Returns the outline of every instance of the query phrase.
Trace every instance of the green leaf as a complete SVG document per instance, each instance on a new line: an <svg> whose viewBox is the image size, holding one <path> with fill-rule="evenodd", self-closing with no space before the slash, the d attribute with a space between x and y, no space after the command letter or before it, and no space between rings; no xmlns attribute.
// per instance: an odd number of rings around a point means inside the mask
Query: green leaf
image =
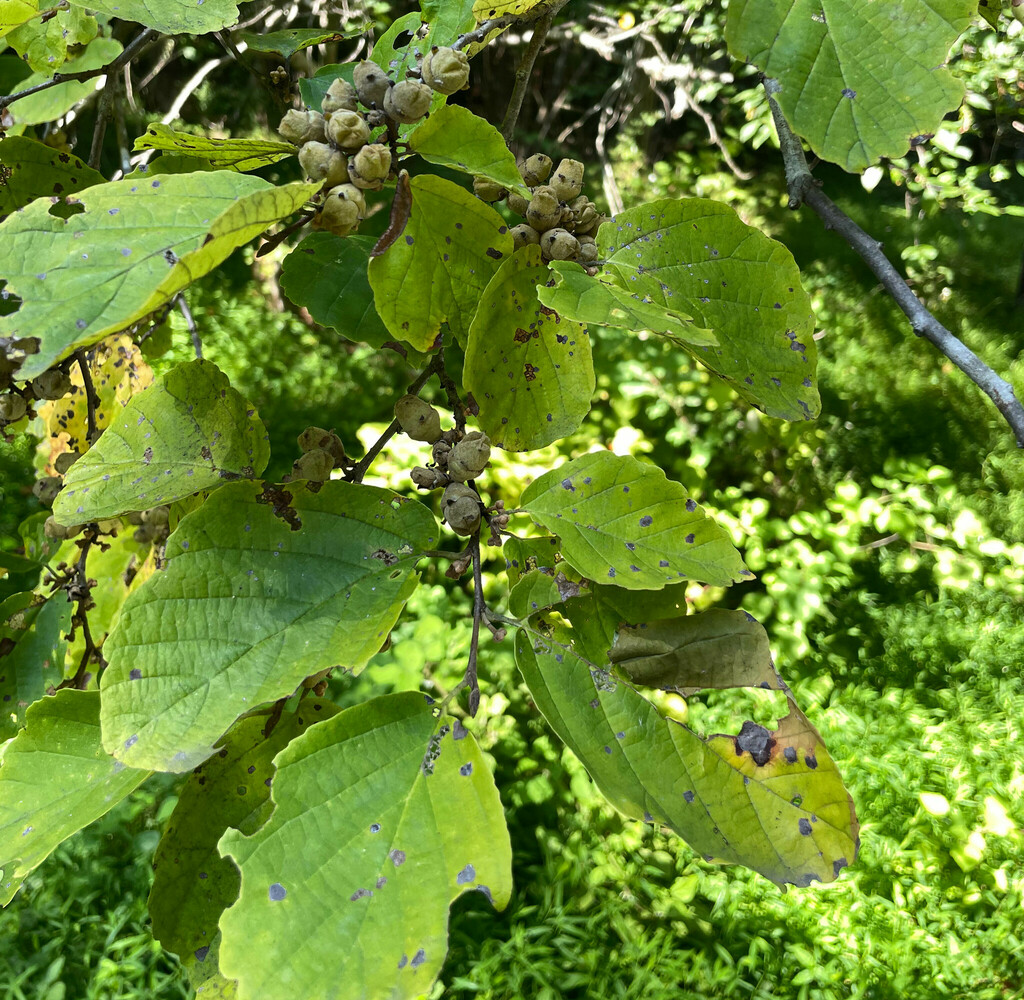
<svg viewBox="0 0 1024 1000"><path fill-rule="evenodd" d="M183 288L218 265L236 248L297 208L317 189L317 185L293 184L278 188L259 178L227 171L161 176L153 180L137 178L92 186L80 196L84 211L65 220L49 214L49 199L39 199L0 224L0 270L9 280L8 290L24 300L18 311L0 319L0 336L39 337L40 351L28 357L18 373L21 378L32 378L77 349L122 329L163 305Z"/></svg>
<svg viewBox="0 0 1024 1000"><path fill-rule="evenodd" d="M508 17L525 18L530 12L545 7L551 0L475 0L473 7L473 13L477 21L482 22L490 19Z"/></svg>
<svg viewBox="0 0 1024 1000"><path fill-rule="evenodd" d="M936 131L946 113L956 108L963 96L963 85L944 67L951 45L970 24L977 9L977 0L889 0L881 4L871 0L735 0L728 8L725 38L734 57L753 63L767 76L767 88L773 93L793 130L808 141L816 155L857 172L885 157L903 158L916 137Z"/></svg>
<svg viewBox="0 0 1024 1000"><path fill-rule="evenodd" d="M241 31L240 36L246 43L249 50L263 52L277 52L287 59L299 51L325 42L345 40L364 34L371 26L368 22L358 27L341 32L312 28L292 28L261 34Z"/></svg>
<svg viewBox="0 0 1024 1000"><path fill-rule="evenodd" d="M241 719L227 734L221 751L196 769L185 782L154 857L155 874L148 902L154 936L165 948L179 955L194 988L204 987L201 996L235 996L235 984L221 976L218 969L220 938L217 922L223 910L237 899L241 880L237 868L218 854L217 841L230 826L246 834L256 833L274 809L270 799L274 756L309 726L337 715L338 707L321 699L305 698L293 712L284 712L268 737L263 735L269 717L262 713Z"/></svg>
<svg viewBox="0 0 1024 1000"><path fill-rule="evenodd" d="M38 5L38 0L0 0L0 38L4 37L21 25L25 24L40 16L41 12ZM48 8L48 13L57 8Z"/></svg>
<svg viewBox="0 0 1024 1000"><path fill-rule="evenodd" d="M7 43L30 67L33 71L51 75L62 70L69 48L84 46L94 39L99 31L96 19L79 8L57 9L46 19L33 20L10 31L6 36Z"/></svg>
<svg viewBox="0 0 1024 1000"><path fill-rule="evenodd" d="M688 314L675 307L671 310L641 298L639 293L629 293L614 283L615 278L602 275L591 276L578 263L567 261L553 261L548 265L556 278L538 289L538 296L545 305L559 313L585 323L624 328L636 331L647 330L663 335L681 346L717 345L717 338L709 331L697 328Z"/></svg>
<svg viewBox="0 0 1024 1000"><path fill-rule="evenodd" d="M376 241L370 237L354 235L342 238L326 232L315 232L306 237L289 255L283 263L280 279L281 288L292 302L307 309L317 323L333 328L349 340L379 347L391 337L377 313L368 277L369 255Z"/></svg>
<svg viewBox="0 0 1024 1000"><path fill-rule="evenodd" d="M529 191L523 183L515 159L498 130L488 122L464 108L456 106L445 106L429 116L410 136L408 149L432 163L452 168L474 176L484 177L529 198Z"/></svg>
<svg viewBox="0 0 1024 1000"><path fill-rule="evenodd" d="M514 536L506 538L502 550L505 560L507 578L510 587L515 585L525 574L534 569L540 569L554 575L557 557L559 552L559 539L553 536L546 536L522 538ZM561 566L565 568L564 562Z"/></svg>
<svg viewBox="0 0 1024 1000"><path fill-rule="evenodd" d="M463 371L464 384L480 405L479 426L490 436L492 444L513 451L538 449L577 430L590 408L595 379L589 334L584 325L558 315L538 301L537 290L550 277L537 245L520 249L503 262L484 291L471 326Z"/></svg>
<svg viewBox="0 0 1024 1000"><path fill-rule="evenodd" d="M419 579L414 568L423 550L436 546L437 524L425 506L383 489L336 481L320 484L299 481L281 487L243 482L225 485L182 520L166 544L165 567L128 598L103 650L109 664L102 677L104 745L128 764L172 771L187 771L214 753L214 743L241 713L291 694L304 678L337 665L359 671L383 643Z"/></svg>
<svg viewBox="0 0 1024 1000"><path fill-rule="evenodd" d="M25 126L46 123L61 117L76 104L94 92L98 85L97 78L84 81L69 81L20 99L10 105L7 112L15 126ZM98 69L112 62L122 51L122 45L112 38L97 37L90 42L83 51L73 58L67 60L61 68L62 73L70 74ZM26 90L53 78L53 72L34 73L20 82L19 90Z"/></svg>
<svg viewBox="0 0 1024 1000"><path fill-rule="evenodd" d="M490 207L459 186L438 176L424 175L411 178L412 212L404 231L385 253L370 260L369 279L379 316L393 339L406 342L419 351L432 350L443 323L447 323L457 338L464 344L479 301L498 264L512 253L512 239L502 218Z"/></svg>
<svg viewBox="0 0 1024 1000"><path fill-rule="evenodd" d="M228 139L218 139L175 131L167 125L155 123L148 126L144 134L136 139L133 147L135 151L151 149L171 152L205 160L217 168L243 172L255 170L296 154L298 148L290 143L274 140L232 138Z"/></svg>
<svg viewBox="0 0 1024 1000"><path fill-rule="evenodd" d="M447 949L447 924L449 903L468 890L483 891L499 910L505 907L511 894L511 850L501 804L488 767L472 735L454 719L435 719L421 694L410 692L378 698L349 709L302 734L277 755L271 794L276 807L269 821L252 837L230 831L219 841L222 854L231 856L242 872L239 901L221 917L223 974L239 980L239 1000L325 1000L340 996L409 999L424 995L439 972Z"/></svg>
<svg viewBox="0 0 1024 1000"><path fill-rule="evenodd" d="M270 454L267 431L253 407L230 385L226 376L210 361L197 360L173 368L141 393L134 395L96 443L66 474L64 486L53 505L53 515L60 524L70 525L117 516L171 502L236 478L256 478L266 469Z"/></svg>
<svg viewBox="0 0 1024 1000"><path fill-rule="evenodd" d="M72 154L62 152L37 141L21 136L12 136L0 141L0 219L40 197L66 198L104 181L104 176ZM62 204L51 209L69 209Z"/></svg>
<svg viewBox="0 0 1024 1000"><path fill-rule="evenodd" d="M859 846L858 827L852 802L819 734L798 708L771 664L766 641L752 641L751 623L743 612L718 611L605 633L595 626L593 598L579 598L559 608L575 624L573 630L555 625L550 639L533 640L521 629L516 638L516 659L533 697L550 725L577 755L608 799L628 816L670 826L707 859L745 865L777 883L807 886L814 880L831 883L855 858ZM662 716L651 702L607 670L607 649L624 670L642 661L648 629L656 629L651 653L663 657L665 645L677 645L678 677L663 662L658 669L672 687L684 687L697 677L708 687L720 687L715 668L733 663L753 648L762 659L747 667L747 677L771 688L785 690L790 710L774 731L745 721L737 736L714 735L704 739L685 726ZM707 650L689 634L707 629L703 618L714 615L720 644ZM730 624L736 632L736 648L727 649ZM739 678L730 672L723 681L730 684ZM709 661L690 661L709 653Z"/></svg>
<svg viewBox="0 0 1024 1000"><path fill-rule="evenodd" d="M511 589L508 599L509 614L516 618L523 619L561 602L562 596L552 573L547 573L535 568L523 575Z"/></svg>
<svg viewBox="0 0 1024 1000"><path fill-rule="evenodd" d="M421 0L422 17L428 26L428 32L421 49L425 54L432 46L449 46L461 35L473 29L476 23L473 0ZM472 56L474 50L470 48L466 54Z"/></svg>
<svg viewBox="0 0 1024 1000"><path fill-rule="evenodd" d="M206 0L201 4L194 0L89 0L83 5L92 10L97 10L123 21L133 21L168 35L196 35L215 31L234 24L238 18L238 5L232 0Z"/></svg>
<svg viewBox="0 0 1024 1000"><path fill-rule="evenodd" d="M66 644L64 636L69 631L73 606L62 591L47 599L32 593L14 595L0 605L0 742L14 736L25 724L26 712L29 706L43 697L48 686L55 686L62 681Z"/></svg>
<svg viewBox="0 0 1024 1000"><path fill-rule="evenodd" d="M679 339L681 346L750 403L771 416L793 420L811 419L821 410L815 380L816 350L813 339L814 319L809 296L801 286L799 271L788 249L742 222L731 207L703 198L651 202L622 213L600 227L597 238L601 258L606 261L601 279L640 296L646 304L681 309L693 316L697 326L712 331L719 346L693 347Z"/></svg>
<svg viewBox="0 0 1024 1000"><path fill-rule="evenodd" d="M585 576L600 583L614 583L629 590L658 590L681 579L694 579L721 587L752 576L725 532L689 496L683 486L666 478L661 468L607 452L594 452L570 461L536 479L522 494L521 504L536 520L561 537L564 560Z"/></svg>
<svg viewBox="0 0 1024 1000"><path fill-rule="evenodd" d="M148 772L131 769L105 755L100 742L99 693L65 689L28 707L25 729L3 749L0 772L0 904L7 905L23 881L61 842L107 812L148 777Z"/></svg>

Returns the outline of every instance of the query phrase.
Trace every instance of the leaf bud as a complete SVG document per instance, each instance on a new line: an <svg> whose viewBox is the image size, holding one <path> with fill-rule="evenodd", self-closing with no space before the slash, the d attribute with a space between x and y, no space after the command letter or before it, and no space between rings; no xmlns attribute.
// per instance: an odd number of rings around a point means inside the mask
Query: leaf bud
<svg viewBox="0 0 1024 1000"><path fill-rule="evenodd" d="M557 197L562 201L572 201L581 194L584 166L582 162L567 158L561 160L555 169L549 185L554 188Z"/></svg>
<svg viewBox="0 0 1024 1000"><path fill-rule="evenodd" d="M392 156L389 149L385 144L376 143L363 146L356 154L348 167L348 177L354 186L367 190L380 190L391 169Z"/></svg>
<svg viewBox="0 0 1024 1000"><path fill-rule="evenodd" d="M304 144L299 153L299 163L306 176L315 181L324 181L331 168L333 158L339 154L326 142L312 141Z"/></svg>
<svg viewBox="0 0 1024 1000"><path fill-rule="evenodd" d="M393 84L383 69L370 60L363 60L355 66L353 74L353 82L359 101L367 108L382 107L386 95Z"/></svg>
<svg viewBox="0 0 1024 1000"><path fill-rule="evenodd" d="M568 260L575 259L580 251L580 246L576 238L564 229L557 228L546 231L541 237L540 242L542 254L546 259L555 260Z"/></svg>
<svg viewBox="0 0 1024 1000"><path fill-rule="evenodd" d="M527 199L515 192L509 191L506 202L510 210L521 217L525 217L529 203Z"/></svg>
<svg viewBox="0 0 1024 1000"><path fill-rule="evenodd" d="M46 519L44 526L44 535L49 538L60 541L73 537L82 531L83 525L67 526L58 523L52 515Z"/></svg>
<svg viewBox="0 0 1024 1000"><path fill-rule="evenodd" d="M343 151L354 152L370 141L370 129L364 117L356 111L341 110L332 114L327 124L327 133L333 143Z"/></svg>
<svg viewBox="0 0 1024 1000"><path fill-rule="evenodd" d="M50 507L63 486L63 479L59 476L52 477L44 477L36 481L32 491L43 506Z"/></svg>
<svg viewBox="0 0 1024 1000"><path fill-rule="evenodd" d="M526 212L526 220L533 228L542 233L559 225L561 218L561 209L559 201L552 188L544 185L535 190Z"/></svg>
<svg viewBox="0 0 1024 1000"><path fill-rule="evenodd" d="M530 156L519 165L520 174L527 186L532 188L544 183L551 173L553 162L550 157L542 153L538 153Z"/></svg>
<svg viewBox="0 0 1024 1000"><path fill-rule="evenodd" d="M491 449L488 436L481 432L475 431L469 433L453 447L448 464L448 475L455 480L465 480L472 479L481 474L488 464Z"/></svg>
<svg viewBox="0 0 1024 1000"><path fill-rule="evenodd" d="M322 100L321 107L324 114L333 113L342 110L357 111L357 94L355 88L347 81L339 77L332 82L326 94Z"/></svg>
<svg viewBox="0 0 1024 1000"><path fill-rule="evenodd" d="M421 74L423 82L434 91L446 95L451 95L467 86L469 74L469 63L467 55L462 50L455 50L449 47L435 47L428 53L421 64Z"/></svg>
<svg viewBox="0 0 1024 1000"><path fill-rule="evenodd" d="M444 486L449 483L449 478L439 469L435 468L415 467L411 473L411 479L416 486L421 489L430 490Z"/></svg>
<svg viewBox="0 0 1024 1000"><path fill-rule="evenodd" d="M24 416L27 410L27 404L25 399L20 395L13 393L0 395L0 422L12 423L20 419Z"/></svg>
<svg viewBox="0 0 1024 1000"><path fill-rule="evenodd" d="M54 459L53 464L55 471L61 476L65 475L70 468L81 456L77 451L71 451L67 452L63 452Z"/></svg>
<svg viewBox="0 0 1024 1000"><path fill-rule="evenodd" d="M398 83L388 91L384 98L384 111L394 120L401 123L410 124L419 120L428 112L433 94L430 87L422 83L406 80Z"/></svg>
<svg viewBox="0 0 1024 1000"><path fill-rule="evenodd" d="M522 223L511 228L510 232L512 236L515 250L530 245L538 245L540 241L540 234L530 224Z"/></svg>
<svg viewBox="0 0 1024 1000"><path fill-rule="evenodd" d="M578 256L578 260L583 263L592 263L597 261L599 254L598 247L595 241L590 243L581 244Z"/></svg>
<svg viewBox="0 0 1024 1000"><path fill-rule="evenodd" d="M507 189L493 181L483 177L474 177L473 184L474 193L476 197L486 202L491 203L498 202L507 196Z"/></svg>
<svg viewBox="0 0 1024 1000"><path fill-rule="evenodd" d="M407 394L398 400L394 410L395 416L404 432L414 440L430 443L437 441L441 434L440 415L433 407L415 395Z"/></svg>
<svg viewBox="0 0 1024 1000"><path fill-rule="evenodd" d="M57 400L62 398L71 391L71 381L68 375L59 369L49 369L32 380L30 386L32 392L36 399L43 400Z"/></svg>
<svg viewBox="0 0 1024 1000"><path fill-rule="evenodd" d="M457 534L465 536L471 535L479 528L481 517L481 505L479 495L471 488L461 483L452 483L445 489L441 503L442 514L451 529Z"/></svg>
<svg viewBox="0 0 1024 1000"><path fill-rule="evenodd" d="M321 448L314 448L304 454L293 463L292 472L293 479L302 479L321 482L330 478L330 473L334 465L332 457L327 451Z"/></svg>
<svg viewBox="0 0 1024 1000"><path fill-rule="evenodd" d="M290 110L285 115L278 127L278 132L284 139L297 145L312 141L325 141L326 137L324 115L314 111L302 111Z"/></svg>

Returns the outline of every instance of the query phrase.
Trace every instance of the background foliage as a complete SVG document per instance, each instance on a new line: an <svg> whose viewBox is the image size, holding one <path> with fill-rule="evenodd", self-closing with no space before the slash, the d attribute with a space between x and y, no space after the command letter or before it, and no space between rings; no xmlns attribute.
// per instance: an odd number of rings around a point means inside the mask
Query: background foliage
<svg viewBox="0 0 1024 1000"><path fill-rule="evenodd" d="M473 897L453 909L452 948L434 995L558 998L721 996L924 998L1024 996L1022 827L1024 710L1024 492L1019 458L999 417L968 382L911 333L852 253L808 215L784 211L784 183L756 76L724 53L722 5L688 0L674 5L572 5L551 37L521 121L523 147L603 163L607 201L693 194L723 198L792 249L815 300L823 416L807 425L763 420L658 342L593 337L598 399L582 431L619 451L647 454L722 516L759 580L728 592L709 589L699 600L742 606L765 622L782 671L830 747L859 808L863 846L858 864L831 887L783 893L755 875L704 865L677 840L619 818L537 715L517 677L508 643L483 650L482 746L492 759L515 850L513 902L501 915ZM1021 388L1020 218L1010 211L1024 201L1024 97L1019 30L977 23L959 43L951 66L968 88L961 110L926 148L856 178L823 167L827 188L850 215L879 235L941 320ZM177 793L174 778L163 775L62 847L30 877L19 906L0 912L0 991L13 998L185 996L184 976L146 931L149 863ZM246 251L188 293L205 352L256 407L271 433L271 477L288 471L296 437L311 415L349 441L364 423L385 422L408 371L397 356L350 344L315 327L280 294L275 263ZM164 44L160 82L137 87L132 135L165 115L197 70L216 63L177 110L198 130L266 135L281 100L267 85L247 101L252 79L208 36ZM391 644L358 682L332 681L331 694L344 706L374 693L457 683L468 642L468 621L453 621L449 606L470 608L463 592L438 576L418 591ZM2 545L12 547L17 523L33 510L31 456L23 443L0 443ZM512 39L483 52L465 103L498 120L519 51ZM193 356L184 318L172 313L170 342L152 338L146 353L158 374ZM356 42L292 56L294 75L349 56ZM339 12L302 6L292 24L315 27ZM89 137L95 110L87 104L67 129ZM298 178L288 160L259 172L276 182ZM263 72L282 60L248 51L242 64ZM690 722L713 719L714 705L689 702ZM513 483L529 470L510 457L501 472ZM401 11L379 3L370 13L385 24Z"/></svg>

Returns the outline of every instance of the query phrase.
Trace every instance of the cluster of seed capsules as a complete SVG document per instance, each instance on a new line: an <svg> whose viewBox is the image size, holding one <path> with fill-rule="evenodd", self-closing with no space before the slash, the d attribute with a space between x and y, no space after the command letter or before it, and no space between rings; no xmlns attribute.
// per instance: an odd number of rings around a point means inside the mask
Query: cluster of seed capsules
<svg viewBox="0 0 1024 1000"><path fill-rule="evenodd" d="M423 118L429 110L435 91L448 96L467 86L469 71L468 57L462 51L446 47L433 47L411 74L419 78L395 82L376 64L366 59L355 66L352 83L339 78L333 82L322 101L321 111L288 111L277 129L282 137L300 147L299 162L308 178L321 182L328 188L324 201L312 225L342 237L354 231L366 212L364 190L379 190L393 174L392 149L386 141L371 141L373 130L384 129L379 138L395 137L397 124L411 124Z"/></svg>
<svg viewBox="0 0 1024 1000"><path fill-rule="evenodd" d="M405 395L395 404L395 417L402 431L414 440L432 445L432 462L427 466L414 468L410 476L417 487L426 490L444 488L441 503L442 515L449 526L457 535L472 536L480 527L484 507L478 492L468 484L484 472L489 463L491 448L489 437L481 431L464 432L455 428L442 432L439 412L416 395ZM499 500L488 519L493 532L505 528L510 518Z"/></svg>
<svg viewBox="0 0 1024 1000"><path fill-rule="evenodd" d="M474 193L489 204L505 200L510 210L526 220L510 229L516 249L530 245L539 245L544 260L572 260L591 268L599 257L595 234L600 224L606 220L591 201L582 193L584 166L580 161L566 158L554 166L551 157L537 152L519 164L520 173L532 196L528 199L484 178L474 179Z"/></svg>

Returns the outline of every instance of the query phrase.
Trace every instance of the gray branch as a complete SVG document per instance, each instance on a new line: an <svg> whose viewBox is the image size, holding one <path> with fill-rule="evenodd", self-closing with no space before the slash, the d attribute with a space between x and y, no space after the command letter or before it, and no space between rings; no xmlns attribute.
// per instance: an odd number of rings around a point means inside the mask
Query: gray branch
<svg viewBox="0 0 1024 1000"><path fill-rule="evenodd" d="M776 127L784 163L791 210L806 204L823 220L826 229L834 230L858 253L908 318L915 334L926 338L983 391L988 395L1014 432L1017 446L1024 449L1024 410L1011 385L997 374L935 317L914 293L882 251L881 244L860 227L823 193L819 184L811 175L801 143L789 126L774 96L778 84L766 78L764 85Z"/></svg>

